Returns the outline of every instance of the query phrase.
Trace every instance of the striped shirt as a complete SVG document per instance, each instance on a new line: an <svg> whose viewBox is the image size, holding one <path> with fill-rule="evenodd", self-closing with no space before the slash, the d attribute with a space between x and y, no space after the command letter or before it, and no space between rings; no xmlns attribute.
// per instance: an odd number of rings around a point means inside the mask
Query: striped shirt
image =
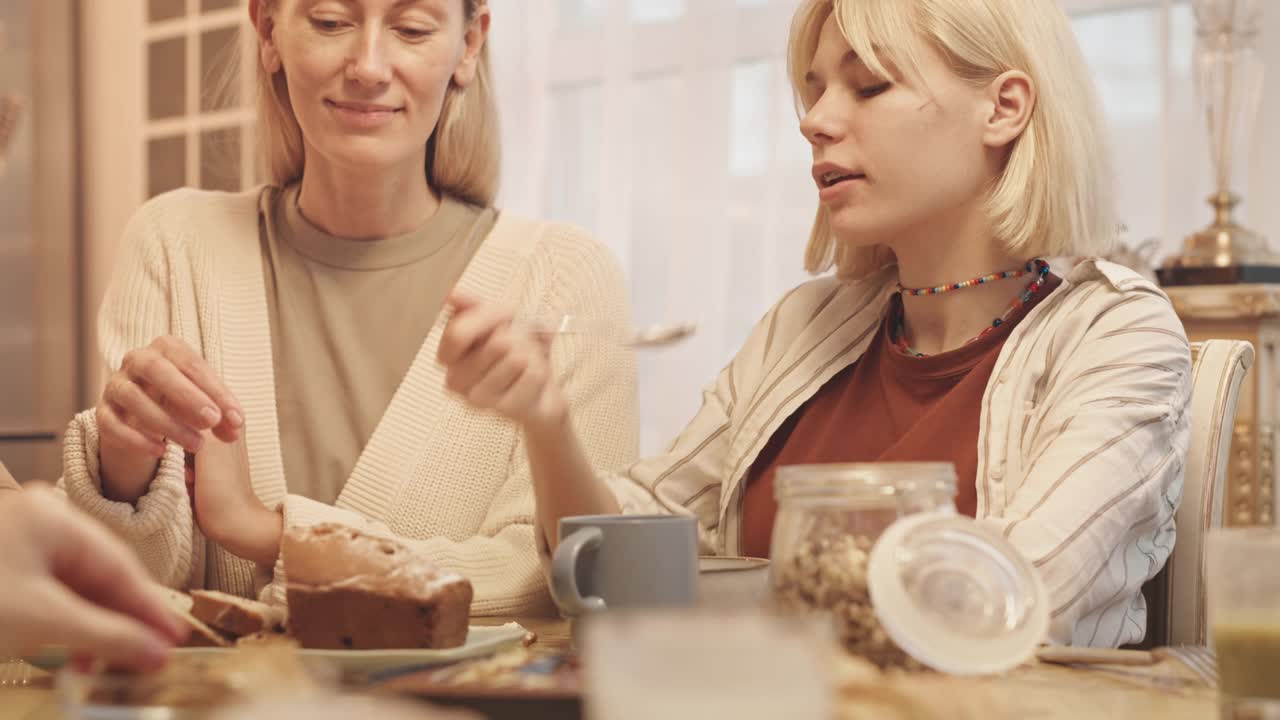
<svg viewBox="0 0 1280 720"><path fill-rule="evenodd" d="M1012 331L996 362L982 400L978 439L977 519L1007 538L1037 567L1051 596L1051 641L1078 645L1116 646L1141 640L1145 633L1146 609L1140 586L1161 568L1171 552L1189 438L1190 352L1185 333L1167 297L1156 286L1124 267L1101 261L1085 261ZM705 391L703 407L665 453L641 461L608 481L626 513L686 513L698 518L703 552L739 555L743 478L776 430L834 375L858 360L870 344L896 285L896 270L890 268L859 282L820 278L793 289L765 315L737 355Z"/></svg>

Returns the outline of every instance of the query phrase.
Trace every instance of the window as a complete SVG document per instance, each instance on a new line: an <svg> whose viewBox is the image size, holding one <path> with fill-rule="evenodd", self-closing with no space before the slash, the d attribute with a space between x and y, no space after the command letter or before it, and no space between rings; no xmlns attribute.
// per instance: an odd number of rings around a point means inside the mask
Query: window
<svg viewBox="0 0 1280 720"><path fill-rule="evenodd" d="M730 358L763 312L786 290L805 279L801 258L816 204L808 176L810 150L799 134L785 72L786 31L796 0L494 0L494 46L508 166L501 200L512 210L579 224L615 251L629 275L636 322L693 319L702 331L683 346L640 356L642 451L660 451L696 410L701 390ZM1160 236L1168 252L1179 248L1181 236L1208 222L1206 163L1194 115L1191 82L1192 17L1187 1L1077 0L1064 2L1099 89L1109 126L1116 163L1118 202L1130 242Z"/></svg>
<svg viewBox="0 0 1280 720"><path fill-rule="evenodd" d="M696 320L701 331L683 346L640 355L642 447L646 453L661 449L696 411L702 386L712 379L767 308L787 289L807 278L800 265L816 202L809 178L810 152L799 133L785 72L785 35L796 0L500 0L493 2L496 79L503 113L505 162L502 204L511 210L580 224L615 252L630 277L632 307L638 323Z"/></svg>
<svg viewBox="0 0 1280 720"><path fill-rule="evenodd" d="M1183 236L1208 224L1212 214L1204 200L1212 192L1204 128L1196 114L1191 70L1194 38L1194 23L1189 2L1094 2L1073 16L1073 26L1094 76L1109 124L1117 181L1117 205L1131 245L1147 238L1160 238L1165 253L1178 252Z"/></svg>
<svg viewBox="0 0 1280 720"><path fill-rule="evenodd" d="M146 81L145 168L147 197L185 186L232 191L254 184L255 165L252 153L252 92L254 52L237 52L241 43L252 49L254 40L241 3L236 0L149 0L146 30Z"/></svg>

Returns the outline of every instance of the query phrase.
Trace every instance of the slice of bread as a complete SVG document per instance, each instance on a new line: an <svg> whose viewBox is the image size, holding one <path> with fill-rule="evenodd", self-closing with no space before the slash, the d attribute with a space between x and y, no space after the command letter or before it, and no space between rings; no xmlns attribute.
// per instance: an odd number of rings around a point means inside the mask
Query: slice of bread
<svg viewBox="0 0 1280 720"><path fill-rule="evenodd" d="M285 609L257 601L217 591L194 590L189 593L192 599L191 615L211 627L235 638L273 630L283 627L286 617Z"/></svg>
<svg viewBox="0 0 1280 720"><path fill-rule="evenodd" d="M160 593L173 612L187 623L191 628L191 633L182 647L231 647L231 639L206 624L192 615L193 598L184 593L168 588L160 588Z"/></svg>
<svg viewBox="0 0 1280 720"><path fill-rule="evenodd" d="M191 616L187 616L186 619L193 629L182 647L212 647L227 648L233 645L232 639L213 629Z"/></svg>
<svg viewBox="0 0 1280 720"><path fill-rule="evenodd" d="M305 648L330 649L438 649L462 646L467 638L473 589L468 579L443 570L405 544L335 524L293 528L284 534L282 545L289 610L288 631Z"/></svg>

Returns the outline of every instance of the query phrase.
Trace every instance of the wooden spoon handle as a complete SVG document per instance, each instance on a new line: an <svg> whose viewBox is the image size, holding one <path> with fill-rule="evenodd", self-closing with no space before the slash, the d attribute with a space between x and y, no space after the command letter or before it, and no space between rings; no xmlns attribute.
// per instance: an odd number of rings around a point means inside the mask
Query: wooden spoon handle
<svg viewBox="0 0 1280 720"><path fill-rule="evenodd" d="M1043 662L1059 664L1101 664L1142 666L1155 664L1158 660L1151 652L1142 650L1057 646L1043 646L1037 652L1037 658Z"/></svg>

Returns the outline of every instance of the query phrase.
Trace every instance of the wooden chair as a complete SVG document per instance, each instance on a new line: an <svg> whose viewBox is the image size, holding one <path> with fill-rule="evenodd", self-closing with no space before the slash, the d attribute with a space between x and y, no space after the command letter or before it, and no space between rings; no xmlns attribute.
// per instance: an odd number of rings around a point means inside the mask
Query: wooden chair
<svg viewBox="0 0 1280 720"><path fill-rule="evenodd" d="M1205 538L1211 528L1221 527L1224 515L1223 504L1231 441L1242 382L1254 361L1255 353L1251 343L1235 340L1210 340L1192 344L1191 435L1182 496L1176 516L1176 539L1173 551L1164 568L1144 589L1148 604L1148 627L1143 646L1192 644L1199 645L1206 643L1205 560Z"/></svg>

